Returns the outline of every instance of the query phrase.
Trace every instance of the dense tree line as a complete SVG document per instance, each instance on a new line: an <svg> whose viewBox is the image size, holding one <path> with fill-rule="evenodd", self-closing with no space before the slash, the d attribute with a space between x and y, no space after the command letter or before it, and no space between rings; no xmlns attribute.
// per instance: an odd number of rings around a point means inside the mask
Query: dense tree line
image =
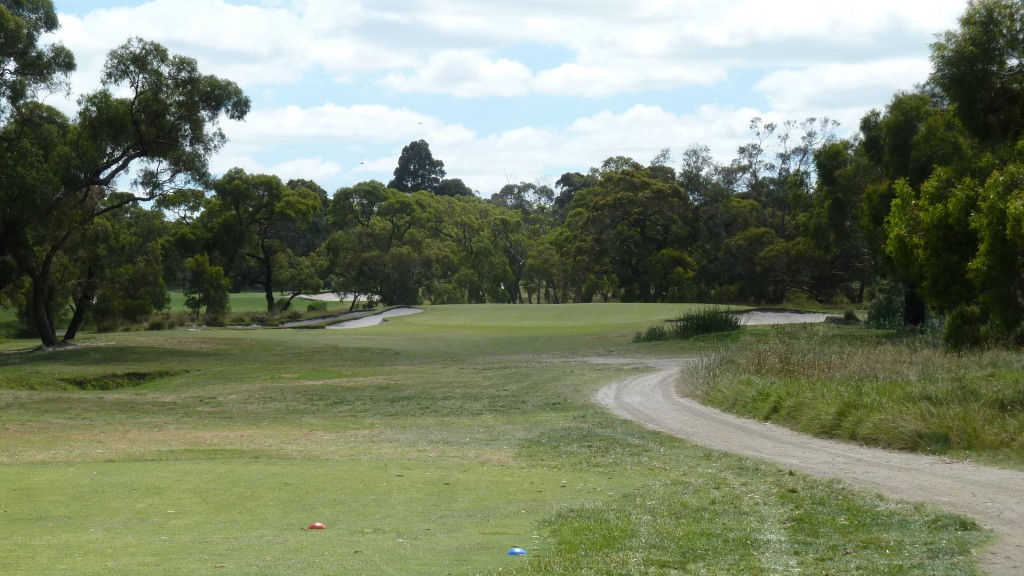
<svg viewBox="0 0 1024 576"><path fill-rule="evenodd" d="M4 26L21 26L22 44L0 52L0 69L16 71L0 80L0 302L18 309L47 346L57 343L56 325L69 323L68 340L87 319L98 328L137 318L167 305L167 286L181 286L193 308L215 316L226 311L227 291L258 288L265 294L268 313L286 310L297 295L325 290L355 294L389 304L707 301L778 305L796 293L820 301L861 303L875 296L898 299L906 326L921 325L929 312L944 314L977 333L1021 339L1024 302L1024 4L1021 0L970 1L957 29L941 35L932 47L933 73L917 90L896 94L884 109L865 113L855 136L837 138L837 123L825 118L775 123L752 119L750 139L728 163L717 162L704 145L691 145L675 160L668 149L646 163L617 155L586 171L565 173L551 187L529 182L511 183L484 198L448 175L422 139L404 147L391 182L364 181L330 194L314 182L234 170L211 180L205 161L223 142L217 120L244 118L249 102L233 83L198 73L194 62L137 39L110 53L100 92L85 96L73 120L38 102L37 95L64 87L74 58L59 46L39 47L39 36L57 26L48 2L4 2ZM133 165L133 194L114 191L113 181Z"/></svg>

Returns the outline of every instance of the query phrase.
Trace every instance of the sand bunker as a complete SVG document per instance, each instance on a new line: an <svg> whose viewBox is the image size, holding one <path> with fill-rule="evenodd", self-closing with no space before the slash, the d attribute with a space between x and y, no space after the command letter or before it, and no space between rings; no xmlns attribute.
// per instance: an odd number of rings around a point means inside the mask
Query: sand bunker
<svg viewBox="0 0 1024 576"><path fill-rule="evenodd" d="M787 324L810 323L821 323L826 321L827 314L821 313L783 310L752 310L738 315L739 316L741 325L772 325Z"/></svg>
<svg viewBox="0 0 1024 576"><path fill-rule="evenodd" d="M423 312L423 310L419 308L402 307L388 310L381 313L326 326L330 329L341 329L360 328L374 326L379 324L388 318L406 316Z"/></svg>

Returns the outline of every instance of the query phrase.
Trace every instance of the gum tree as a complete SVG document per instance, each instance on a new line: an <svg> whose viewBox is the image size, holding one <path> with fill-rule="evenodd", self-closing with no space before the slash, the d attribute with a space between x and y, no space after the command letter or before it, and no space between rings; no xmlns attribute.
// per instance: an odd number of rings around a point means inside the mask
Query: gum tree
<svg viewBox="0 0 1024 576"><path fill-rule="evenodd" d="M136 38L109 52L101 77L102 89L80 97L78 114L72 119L47 105L32 101L18 103L0 130L0 204L3 208L0 248L0 257L18 278L26 278L29 287L26 302L31 323L45 347L58 345L56 319L65 292L58 282L58 269L64 259L72 258L93 222L105 214L208 179L208 160L227 140L218 123L223 118L240 121L249 111L250 101L235 83L200 72L194 59L171 54L161 45ZM127 187L132 193L112 199L117 185ZM132 180L119 181L131 168Z"/></svg>

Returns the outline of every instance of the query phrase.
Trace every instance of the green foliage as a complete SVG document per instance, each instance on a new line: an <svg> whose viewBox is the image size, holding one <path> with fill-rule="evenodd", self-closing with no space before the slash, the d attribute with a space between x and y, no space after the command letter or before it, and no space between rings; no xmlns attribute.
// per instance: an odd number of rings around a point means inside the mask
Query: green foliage
<svg viewBox="0 0 1024 576"><path fill-rule="evenodd" d="M16 111L23 102L67 89L69 77L75 68L75 61L72 53L59 43L40 47L39 41L46 35L58 31L60 23L52 2L48 0L21 1L0 3L0 70L4 70L0 77L0 124L4 123L10 114Z"/></svg>
<svg viewBox="0 0 1024 576"><path fill-rule="evenodd" d="M183 290L186 308L194 315L194 321L198 323L201 311L205 308L205 320L208 325L222 325L224 316L229 310L229 295L230 283L226 277L222 268L211 264L208 255L202 254L186 260Z"/></svg>
<svg viewBox="0 0 1024 576"><path fill-rule="evenodd" d="M398 160L398 164L394 172L394 178L388 184L388 188L410 193L421 191L435 192L439 187L446 174L443 161L434 158L426 141L421 139L410 143L404 147ZM446 186L446 191L456 191L456 186L449 190Z"/></svg>
<svg viewBox="0 0 1024 576"><path fill-rule="evenodd" d="M663 300L669 287L663 280L676 266L667 270L659 266L659 259L664 260L669 249L683 243L689 232L689 201L685 190L674 182L666 182L647 169L633 166L621 159L607 159L597 184L575 194L566 224L571 236L571 244L562 246L562 250L576 258L587 271L577 282L577 299L587 301L594 293L582 294L582 288L587 276L615 275L624 301L647 302Z"/></svg>
<svg viewBox="0 0 1024 576"><path fill-rule="evenodd" d="M984 332L984 324L981 312L976 306L960 305L951 311L947 317L942 335L942 341L945 348L950 351L959 353L983 350L987 344Z"/></svg>
<svg viewBox="0 0 1024 576"><path fill-rule="evenodd" d="M986 141L1013 142L1024 135L1024 124L1020 112L1024 106L1024 74L1022 74L1021 59L1024 54L1024 3L1019 0L976 0L969 3L959 22L959 29L944 32L932 46L932 60L934 67L931 79L949 98L958 115L975 136Z"/></svg>
<svg viewBox="0 0 1024 576"><path fill-rule="evenodd" d="M79 98L79 109L73 120L39 102L24 101L10 119L0 114L0 150L0 206L4 206L0 236L4 266L0 280L12 274L27 277L31 292L29 310L32 323L45 346L57 345L56 315L70 297L70 286L92 282L89 267L75 267L88 247L88 233L100 216L209 178L207 159L227 141L219 126L221 117L240 121L248 112L250 103L235 83L200 73L195 59L173 55L160 45L135 38L109 52L100 79L102 88ZM33 13L46 23L53 4L41 1L19 6L15 13ZM116 193L112 185L130 170L132 180L122 183L139 192L139 196ZM83 312L89 299L87 291L75 295L77 311ZM14 21L6 3L2 12L4 29ZM75 317L64 339L73 339L79 319ZM52 49L49 56L67 55L63 49ZM34 44L38 30L25 37Z"/></svg>
<svg viewBox="0 0 1024 576"><path fill-rule="evenodd" d="M885 285L877 293L868 305L867 314L864 324L866 328L881 330L895 330L903 327L904 295L899 286Z"/></svg>
<svg viewBox="0 0 1024 576"><path fill-rule="evenodd" d="M718 308L702 308L697 310L690 311L665 325L654 325L643 331L638 331L633 339L633 343L680 339L688 339L702 335L736 331L740 329L740 322L738 316L733 312Z"/></svg>
<svg viewBox="0 0 1024 576"><path fill-rule="evenodd" d="M275 311L275 291L285 291L295 293L320 291L322 284L313 271L312 264L301 255L296 255L289 250L286 244L288 233L313 221L322 208L322 198L315 192L305 187L288 188L277 176L262 174L249 174L240 168L234 168L212 183L214 198L207 210L206 216L211 233L219 245L221 260L227 267L227 273L245 279L245 285L258 285L264 289L267 313Z"/></svg>
<svg viewBox="0 0 1024 576"><path fill-rule="evenodd" d="M980 236L978 249L969 265L969 275L979 292L979 300L992 321L992 327L998 335L1004 336L1012 334L1024 328L1024 284L1021 280L1024 257L1024 164L1018 161L994 172L981 190L978 210L971 217L971 227ZM1024 150L1018 149L1015 154L1019 157Z"/></svg>
<svg viewBox="0 0 1024 576"><path fill-rule="evenodd" d="M326 312L328 309L328 303L321 301L315 301L307 304L306 308L307 312Z"/></svg>

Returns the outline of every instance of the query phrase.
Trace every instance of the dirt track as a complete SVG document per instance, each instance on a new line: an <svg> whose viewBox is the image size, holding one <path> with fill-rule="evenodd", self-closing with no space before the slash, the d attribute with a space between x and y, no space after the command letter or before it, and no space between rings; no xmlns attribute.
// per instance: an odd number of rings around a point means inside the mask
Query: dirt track
<svg viewBox="0 0 1024 576"><path fill-rule="evenodd" d="M998 542L981 553L982 566L990 576L1019 576L1024 573L1024 473L985 467L933 457L880 450L808 437L777 426L735 417L678 395L675 389L677 378L689 361L650 361L656 372L618 381L598 391L593 400L617 415L710 448L766 460L815 476L838 479L895 498L932 504L973 518L999 534ZM596 359L600 362L630 362L623 360Z"/></svg>

